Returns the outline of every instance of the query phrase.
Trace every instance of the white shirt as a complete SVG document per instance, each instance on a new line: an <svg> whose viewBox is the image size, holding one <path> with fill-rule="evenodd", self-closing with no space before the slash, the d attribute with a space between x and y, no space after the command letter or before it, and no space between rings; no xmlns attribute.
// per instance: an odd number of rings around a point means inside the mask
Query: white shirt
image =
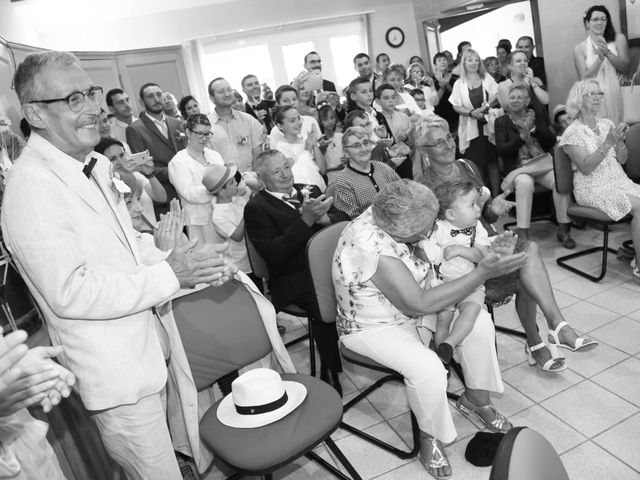
<svg viewBox="0 0 640 480"><path fill-rule="evenodd" d="M130 125L114 117L111 127L111 137L120 141L124 143L126 142L126 128ZM132 123L139 119L136 117L132 117Z"/></svg>
<svg viewBox="0 0 640 480"><path fill-rule="evenodd" d="M158 128L163 135L164 137L168 139L168 127L166 121L166 117L164 113L162 113L162 115L161 120L159 120L145 112L145 114Z"/></svg>

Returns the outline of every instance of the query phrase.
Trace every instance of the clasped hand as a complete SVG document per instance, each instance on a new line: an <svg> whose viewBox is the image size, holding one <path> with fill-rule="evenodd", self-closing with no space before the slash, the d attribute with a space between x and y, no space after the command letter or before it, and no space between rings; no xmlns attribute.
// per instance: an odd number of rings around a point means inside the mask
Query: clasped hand
<svg viewBox="0 0 640 480"><path fill-rule="evenodd" d="M189 288L204 283L214 286L220 286L229 281L238 270L237 266L224 254L228 248L228 243L198 245L198 239L196 238L172 250L166 260L176 276L182 288Z"/></svg>
<svg viewBox="0 0 640 480"><path fill-rule="evenodd" d="M304 197L301 209L301 216L303 221L309 226L323 221L327 222L328 220L327 214L333 202L333 197L327 197L323 194L316 198L310 198L307 192L303 191L303 195Z"/></svg>

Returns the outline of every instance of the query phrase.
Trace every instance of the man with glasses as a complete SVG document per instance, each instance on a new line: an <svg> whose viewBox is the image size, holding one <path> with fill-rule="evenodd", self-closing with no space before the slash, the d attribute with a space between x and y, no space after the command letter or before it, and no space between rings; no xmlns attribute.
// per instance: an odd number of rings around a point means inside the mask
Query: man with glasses
<svg viewBox="0 0 640 480"><path fill-rule="evenodd" d="M167 203L161 204L154 202L154 208L157 217L169 210L170 199L177 198L177 194L168 177L168 164L178 151L186 147L183 122L178 119L167 116L163 110L163 90L156 83L146 83L140 89L140 105L145 109L141 116L126 129L126 138L132 152L136 153L148 150L153 158L155 167L152 175L156 176L167 192Z"/></svg>
<svg viewBox="0 0 640 480"><path fill-rule="evenodd" d="M76 389L97 427L109 455L125 469L128 479L182 479L171 440L184 452L192 455L203 471L211 457L199 447L196 385L185 384L179 372L190 370L173 321L158 315L155 307L164 304L180 289L202 283L223 284L234 270L226 264L219 247L188 242L167 254L136 237L121 196L122 190L111 174L109 160L92 150L99 141L98 125L102 88L94 86L74 54L50 51L27 56L18 67L14 79L15 89L32 132L27 146L12 169L7 182L2 209L2 233L8 249L43 314L52 343L64 347L59 361L77 377ZM165 401L178 395L183 404L166 412ZM167 418L178 428L169 433ZM165 390L170 368L171 388Z"/></svg>
<svg viewBox="0 0 640 480"><path fill-rule="evenodd" d="M234 145L237 152L237 168L239 172L253 171L253 160L262 150L264 128L257 120L247 113L238 111L232 108L235 102L234 92L229 83L223 77L213 79L208 86L209 96L215 107L209 116L210 124L220 126L225 130Z"/></svg>
<svg viewBox="0 0 640 480"><path fill-rule="evenodd" d="M126 144L126 128L139 118L133 116L133 108L129 96L121 88L116 88L108 91L106 95L106 103L110 111L115 117L115 118L111 126L111 137L116 139Z"/></svg>
<svg viewBox="0 0 640 480"><path fill-rule="evenodd" d="M314 51L312 51L305 55L304 60L304 67L306 71L313 72L317 72L317 74L321 76L322 68L322 60L318 53ZM322 90L325 91L337 92L335 84L329 80L323 79L322 82Z"/></svg>

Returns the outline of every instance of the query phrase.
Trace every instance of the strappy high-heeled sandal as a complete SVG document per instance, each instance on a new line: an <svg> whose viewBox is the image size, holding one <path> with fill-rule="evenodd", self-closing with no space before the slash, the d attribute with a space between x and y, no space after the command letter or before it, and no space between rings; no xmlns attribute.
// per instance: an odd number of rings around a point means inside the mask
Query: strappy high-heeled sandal
<svg viewBox="0 0 640 480"><path fill-rule="evenodd" d="M449 467L450 472L451 470L451 466L443 446L436 438L430 436L425 438L421 437L420 461L431 476L439 480L445 480L450 478L452 474L446 475L437 475L438 469Z"/></svg>
<svg viewBox="0 0 640 480"><path fill-rule="evenodd" d="M499 413L491 403L485 406L474 406L462 393L456 403L456 408L467 417L473 416L481 421L489 431L497 433L507 433L513 426L506 417ZM487 421L484 417L493 417L493 421ZM463 404L463 399L466 399L467 405Z"/></svg>
<svg viewBox="0 0 640 480"><path fill-rule="evenodd" d="M600 342L584 337L577 337L574 345L573 346L567 343L562 343L559 338L559 333L562 328L570 325L565 321L561 321L554 330L550 330L548 337L549 344L553 345L573 351L584 350L582 351L590 350L598 346Z"/></svg>
<svg viewBox="0 0 640 480"><path fill-rule="evenodd" d="M558 372L566 370L567 366L564 361L566 358L558 356L553 356L554 352L543 342L541 342L533 346L525 346L525 352L528 358L528 362L530 366L538 365L543 371L552 372ZM532 353L543 348L549 348L552 357L543 364L541 364L533 357ZM559 366L553 367L554 364L558 363L559 361Z"/></svg>

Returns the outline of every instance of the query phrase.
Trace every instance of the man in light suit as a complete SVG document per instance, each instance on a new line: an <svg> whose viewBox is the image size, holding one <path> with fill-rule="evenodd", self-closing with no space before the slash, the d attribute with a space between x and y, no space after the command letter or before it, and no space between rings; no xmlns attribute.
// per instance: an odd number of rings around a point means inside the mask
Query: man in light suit
<svg viewBox="0 0 640 480"><path fill-rule="evenodd" d="M294 184L290 158L286 159L283 154L275 150L262 152L256 159L256 172L266 188L251 198L244 210L244 216L246 232L258 252L265 260L270 274L269 285L274 305L277 311L293 303L309 312L313 310L313 297L311 281L306 266L305 251L308 240L318 231L330 224L349 219L347 215L332 206L333 199L324 197L318 187L313 186L305 192L302 185ZM338 374L342 369L338 349L338 338L335 325L314 321L313 327L321 363L321 378L341 392Z"/></svg>
<svg viewBox="0 0 640 480"><path fill-rule="evenodd" d="M140 89L140 106L146 110L140 114L140 118L126 128L126 139L133 153L148 150L154 161L154 173L167 192L167 203L163 204L154 203L156 216L168 212L170 200L178 197L175 189L169 180L168 171L168 164L176 153L186 147L186 139L182 120L165 115L163 108L163 91L156 83L146 83Z"/></svg>
<svg viewBox="0 0 640 480"><path fill-rule="evenodd" d="M102 89L93 85L73 54L49 51L28 56L17 69L14 82L24 116L32 127L32 133L27 146L11 171L7 183L1 217L3 236L22 276L43 312L52 342L65 348L59 359L78 379L76 387L99 430L107 451L125 470L130 479L181 479L167 423L167 414L163 404L167 372L176 343L170 327L158 320L154 307L165 302L181 288L203 283L218 284L228 280L231 270L220 254L221 247L196 245L193 241L175 249L168 255L138 243L122 200L118 184L111 175L109 159L91 150L99 142L98 123ZM160 260L149 267L140 259L154 257ZM197 403L193 402L188 407L196 411Z"/></svg>

